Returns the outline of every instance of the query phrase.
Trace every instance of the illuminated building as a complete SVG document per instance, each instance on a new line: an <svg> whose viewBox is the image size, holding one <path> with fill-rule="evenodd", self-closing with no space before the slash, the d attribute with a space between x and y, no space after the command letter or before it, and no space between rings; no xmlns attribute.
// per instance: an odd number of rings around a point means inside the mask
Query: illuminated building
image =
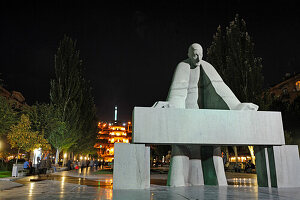
<svg viewBox="0 0 300 200"><path fill-rule="evenodd" d="M6 90L6 89L1 86L0 87L0 96L5 98L6 100L12 107L13 108L17 110L22 110L29 107L25 101L25 99L21 93L16 91L14 91L10 92Z"/></svg>
<svg viewBox="0 0 300 200"><path fill-rule="evenodd" d="M132 127L131 122L126 123L121 125L122 124L113 123L99 122L98 124L99 130L97 138L98 142L96 143L94 147L98 149L98 156L102 158L105 162L110 162L113 160L114 154L114 143L130 143L132 138Z"/></svg>
<svg viewBox="0 0 300 200"><path fill-rule="evenodd" d="M294 99L300 96L300 73L292 75L289 74L286 74L285 80L277 84L269 89L269 91L270 95L276 98L281 98L282 101L287 101L291 103L295 100Z"/></svg>

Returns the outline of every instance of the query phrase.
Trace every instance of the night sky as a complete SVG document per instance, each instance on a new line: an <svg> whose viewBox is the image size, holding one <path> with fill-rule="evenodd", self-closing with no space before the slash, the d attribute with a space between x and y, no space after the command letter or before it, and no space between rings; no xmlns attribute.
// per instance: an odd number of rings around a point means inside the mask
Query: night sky
<svg viewBox="0 0 300 200"><path fill-rule="evenodd" d="M234 19L235 14L239 14L246 22L248 31L255 45L255 56L263 58L263 74L265 78L265 88L281 81L285 73L300 72L300 10L295 1L280 1L276 3L272 1L264 3L252 1L211 1L198 1L198 5L188 1L180 1L140 4L131 3L111 5L105 5L99 0L97 4L92 1L43 1L0 1L0 70L1 76L7 89L21 92L29 105L39 102L49 102L50 79L54 76L54 58L59 42L65 34L77 40L77 47L80 51L87 73L87 77L91 82L99 120L113 120L114 114L114 105L118 105L119 117L121 121L131 120L131 113L134 106L152 106L155 101L165 101L176 64L186 58L188 46L195 42L202 44L204 51L204 61L206 57L206 50L210 45L218 25L225 27Z"/></svg>

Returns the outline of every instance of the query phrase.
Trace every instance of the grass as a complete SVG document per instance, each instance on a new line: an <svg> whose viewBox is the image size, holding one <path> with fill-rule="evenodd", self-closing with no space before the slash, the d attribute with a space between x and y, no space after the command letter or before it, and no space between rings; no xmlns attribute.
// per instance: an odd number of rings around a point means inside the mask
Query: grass
<svg viewBox="0 0 300 200"><path fill-rule="evenodd" d="M103 170L99 170L95 172L93 173L95 174L113 174L113 170L111 169L101 169Z"/></svg>
<svg viewBox="0 0 300 200"><path fill-rule="evenodd" d="M12 177L10 176L12 176L12 172L10 171L0 171L0 178Z"/></svg>

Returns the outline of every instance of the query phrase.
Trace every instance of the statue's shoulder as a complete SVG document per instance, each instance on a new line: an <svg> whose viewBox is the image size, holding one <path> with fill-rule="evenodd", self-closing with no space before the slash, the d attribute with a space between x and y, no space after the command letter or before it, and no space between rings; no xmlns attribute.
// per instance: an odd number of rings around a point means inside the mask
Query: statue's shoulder
<svg viewBox="0 0 300 200"><path fill-rule="evenodd" d="M178 72L189 72L190 70L190 64L185 60L180 62L179 62L176 67L175 71Z"/></svg>
<svg viewBox="0 0 300 200"><path fill-rule="evenodd" d="M214 68L213 69L215 68L209 63L207 61L201 60L201 66L206 69Z"/></svg>
<svg viewBox="0 0 300 200"><path fill-rule="evenodd" d="M201 62L201 66L206 75L210 78L209 79L217 81L222 81L222 79L214 67L209 63L203 60Z"/></svg>

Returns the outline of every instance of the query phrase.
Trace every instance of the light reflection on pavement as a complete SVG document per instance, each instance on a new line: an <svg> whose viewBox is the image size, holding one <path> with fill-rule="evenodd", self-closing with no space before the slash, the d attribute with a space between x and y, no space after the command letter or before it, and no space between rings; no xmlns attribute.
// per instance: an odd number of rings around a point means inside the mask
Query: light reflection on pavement
<svg viewBox="0 0 300 200"><path fill-rule="evenodd" d="M229 186L200 186L178 187L177 188L165 186L167 174L151 174L151 188L143 190L112 190L112 174L93 175L91 171L87 170L82 173L77 170L73 170L53 174L46 176L29 176L18 180L17 182L24 184L24 186L2 191L0 193L0 199L30 199L34 200L39 199L109 199L125 200L128 199L148 200L157 199L173 199L177 200L196 199L296 199L300 196L300 192L299 188L289 188L285 189L269 188L258 188L255 174L246 175L242 174L226 174L227 176Z"/></svg>

